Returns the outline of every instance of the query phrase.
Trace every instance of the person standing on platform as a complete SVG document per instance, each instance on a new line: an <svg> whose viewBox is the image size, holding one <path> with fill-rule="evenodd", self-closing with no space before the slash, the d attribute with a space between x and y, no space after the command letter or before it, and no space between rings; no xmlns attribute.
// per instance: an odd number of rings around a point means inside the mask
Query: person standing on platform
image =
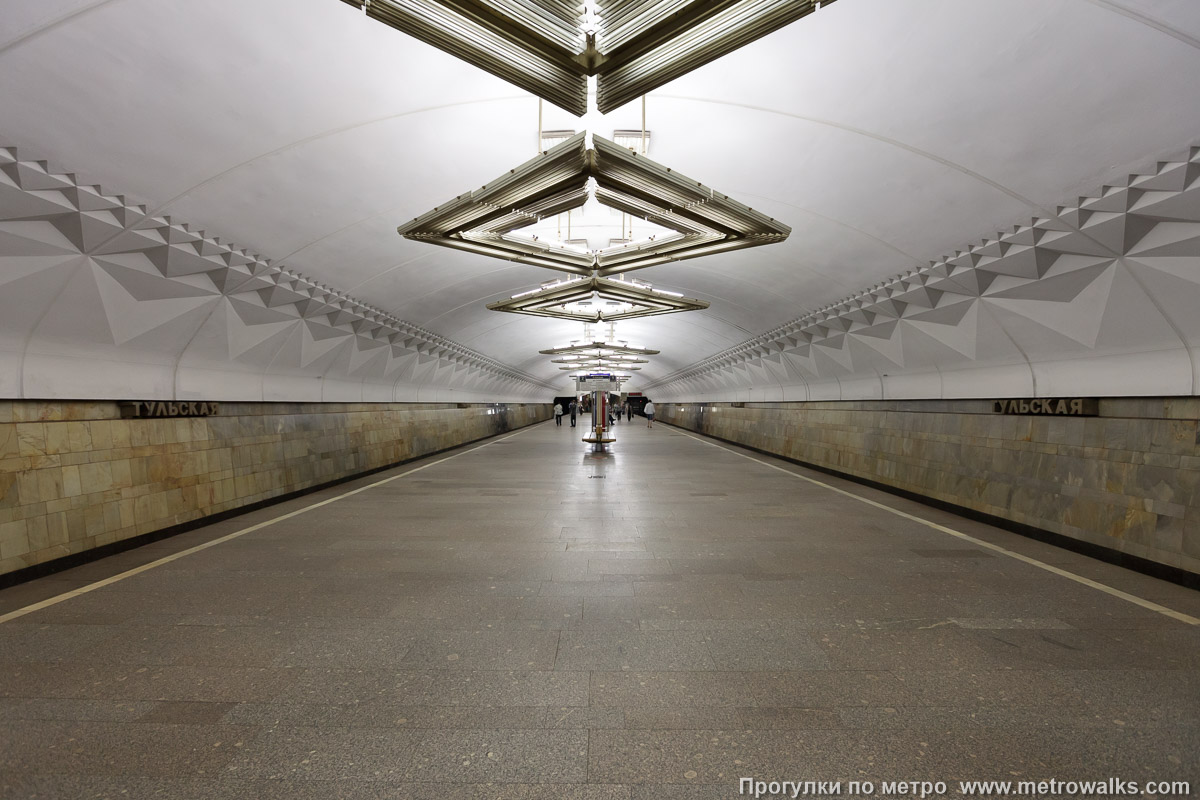
<svg viewBox="0 0 1200 800"><path fill-rule="evenodd" d="M553 410L556 423L556 427L557 426L561 427L561 421L563 414L563 408L561 403L556 403Z"/></svg>
<svg viewBox="0 0 1200 800"><path fill-rule="evenodd" d="M576 427L578 408L578 404L576 399L573 399L569 404L570 426L572 428Z"/></svg>
<svg viewBox="0 0 1200 800"><path fill-rule="evenodd" d="M633 411L633 407L632 402L627 402L625 408L626 413L627 417L627 421L632 421Z"/></svg>
<svg viewBox="0 0 1200 800"><path fill-rule="evenodd" d="M648 422L647 427L652 429L652 424L654 420L655 409L653 403L648 401L644 407L643 412L646 417Z"/></svg>

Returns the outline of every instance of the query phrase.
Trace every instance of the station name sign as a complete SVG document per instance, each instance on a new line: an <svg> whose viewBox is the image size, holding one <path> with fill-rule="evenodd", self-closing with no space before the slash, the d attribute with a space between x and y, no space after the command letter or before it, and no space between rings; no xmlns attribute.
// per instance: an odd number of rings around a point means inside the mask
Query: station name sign
<svg viewBox="0 0 1200 800"><path fill-rule="evenodd" d="M1001 399L993 401L993 411L1000 414L1015 415L1083 416L1097 416L1099 412L1097 398L1035 398L1033 399Z"/></svg>
<svg viewBox="0 0 1200 800"><path fill-rule="evenodd" d="M610 376L604 375L598 376L589 376L578 378L576 387L577 391L612 391L616 389L618 384L615 379Z"/></svg>
<svg viewBox="0 0 1200 800"><path fill-rule="evenodd" d="M159 418L202 417L219 415L219 404L215 402L177 401L133 401L120 404L122 418Z"/></svg>

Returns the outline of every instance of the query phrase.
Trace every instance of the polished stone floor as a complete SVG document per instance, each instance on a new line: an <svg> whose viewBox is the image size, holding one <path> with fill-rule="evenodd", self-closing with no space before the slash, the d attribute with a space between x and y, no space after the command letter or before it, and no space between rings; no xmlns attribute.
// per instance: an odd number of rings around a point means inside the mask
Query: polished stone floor
<svg viewBox="0 0 1200 800"><path fill-rule="evenodd" d="M1188 780L1200 788L1200 628L746 458L659 423L652 431L637 422L619 425L610 455L592 455L579 440L582 430L545 424L468 448L237 518L0 593L2 614L412 469L428 467L0 624L0 798L498 798L560 800L700 800L739 797L739 779L843 781L843 797L851 780L943 780L958 798L957 780ZM843 481L754 456L1180 612L1200 617L1200 594Z"/></svg>

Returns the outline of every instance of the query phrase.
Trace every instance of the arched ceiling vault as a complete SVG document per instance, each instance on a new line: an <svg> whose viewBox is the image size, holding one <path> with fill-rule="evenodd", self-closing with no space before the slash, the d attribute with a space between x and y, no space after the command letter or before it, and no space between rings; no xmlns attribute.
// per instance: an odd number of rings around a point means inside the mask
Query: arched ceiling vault
<svg viewBox="0 0 1200 800"><path fill-rule="evenodd" d="M793 227L786 243L647 269L637 277L711 303L709 310L621 322L621 336L662 350L630 385L680 397L827 397L1129 391L1129 380L1109 377L1120 364L1149 364L1164 379L1138 382L1141 392L1197 391L1194 313L1200 258L1191 183L1158 182L1179 196L1141 215L1146 189L1118 210L1072 212L1083 196L1104 200L1104 188L1187 159L1200 138L1200 5L1184 0L841 0L831 6L653 91L646 100L652 157ZM546 271L402 240L395 226L535 155L539 101L517 88L375 22L337 0L210 0L13 0L0 19L0 147L16 148L7 160L38 161L145 211L247 251L514 372L504 377L409 340L380 349L368 322L308 325L302 312L254 311L205 277L166 276L143 256L107 253L91 239L76 248L55 223L19 215L40 192L9 179L0 216L0 394L102 395L121 389L76 367L120 363L145 394L347 398L536 396L567 382L538 350L579 336L578 324L488 312L485 305L555 277ZM1088 234L1027 275L1004 275L960 309L944 292L924 311L958 321L849 322L815 345L781 333L900 274L941 261L1034 219L1100 224L1096 214L1117 214L1130 229L1120 247L1087 251ZM585 119L601 136L642 125L635 103ZM586 122L547 105L542 127L581 130Z"/></svg>

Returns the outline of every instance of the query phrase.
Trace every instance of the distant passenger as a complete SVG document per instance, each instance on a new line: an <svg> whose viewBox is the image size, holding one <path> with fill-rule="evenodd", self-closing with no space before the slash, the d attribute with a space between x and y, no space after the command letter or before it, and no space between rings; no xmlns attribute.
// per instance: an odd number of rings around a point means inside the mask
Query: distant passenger
<svg viewBox="0 0 1200 800"><path fill-rule="evenodd" d="M626 413L628 421L632 421L633 413L633 407L631 402L627 402L625 408Z"/></svg>
<svg viewBox="0 0 1200 800"><path fill-rule="evenodd" d="M578 410L578 402L573 398L569 405L570 423L570 427L576 427L576 423Z"/></svg>
<svg viewBox="0 0 1200 800"><path fill-rule="evenodd" d="M561 421L563 414L563 408L561 403L556 403L554 407L554 413L556 424L557 426L561 427Z"/></svg>
<svg viewBox="0 0 1200 800"><path fill-rule="evenodd" d="M653 402L647 402L643 408L643 412L648 421L647 427L651 429L654 419L655 410Z"/></svg>

